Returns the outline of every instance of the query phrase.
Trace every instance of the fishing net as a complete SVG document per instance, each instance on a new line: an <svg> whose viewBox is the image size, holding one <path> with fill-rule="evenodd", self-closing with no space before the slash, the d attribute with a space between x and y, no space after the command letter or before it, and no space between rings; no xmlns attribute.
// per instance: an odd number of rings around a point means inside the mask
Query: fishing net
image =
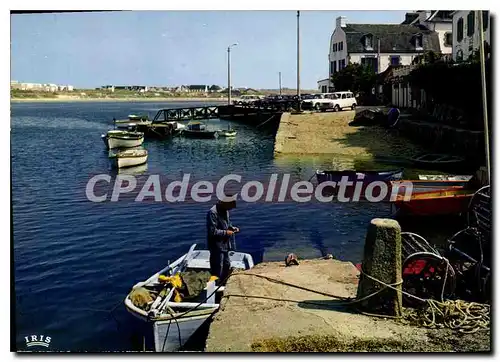
<svg viewBox="0 0 500 362"><path fill-rule="evenodd" d="M133 289L129 297L133 304L138 307L142 309L146 308L147 304L153 301L153 299L149 291L142 287L138 287L140 288Z"/></svg>

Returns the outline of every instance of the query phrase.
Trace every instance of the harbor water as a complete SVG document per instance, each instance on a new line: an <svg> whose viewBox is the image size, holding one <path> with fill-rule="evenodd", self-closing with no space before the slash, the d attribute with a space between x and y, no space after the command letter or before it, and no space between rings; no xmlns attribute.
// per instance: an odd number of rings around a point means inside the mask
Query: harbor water
<svg viewBox="0 0 500 362"><path fill-rule="evenodd" d="M199 203L135 202L131 200L112 202L92 202L86 197L85 188L90 178L99 174L114 174L100 135L112 127L112 118L123 119L130 114L154 114L160 108L197 106L197 103L111 102L50 102L46 103L13 103L11 122L12 200L15 296L15 319L17 350L25 349L25 335L51 336L50 350L81 351L122 351L139 349L129 317L123 305L123 299L135 283L145 279L187 251L192 243L204 249L206 236L205 217L213 202ZM361 262L366 226L372 218L390 216L390 208L387 204L351 203L299 203L288 201L280 203L239 203L231 215L233 223L241 228L241 233L237 235L237 246L240 251L251 253L256 263L266 260L282 260L292 251L302 258L315 258L331 253L338 259ZM291 174L296 180L309 180L317 169L329 166L323 160L316 158L273 158L274 136L251 126L224 120L209 120L208 128L227 129L228 123L239 132L235 139L192 139L146 140L144 146L149 152L148 164L138 171L138 177L146 178L155 174L179 181L186 172L195 180L216 180L228 174L239 174L245 180L267 180L271 174Z"/></svg>

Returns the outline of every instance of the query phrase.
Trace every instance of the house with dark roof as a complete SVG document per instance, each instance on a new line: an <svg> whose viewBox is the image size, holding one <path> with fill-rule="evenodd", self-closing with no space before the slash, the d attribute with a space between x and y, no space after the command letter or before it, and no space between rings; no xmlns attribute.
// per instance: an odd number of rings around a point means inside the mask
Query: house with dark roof
<svg viewBox="0 0 500 362"><path fill-rule="evenodd" d="M440 54L440 47L438 33L423 27L407 24L346 24L346 17L337 17L336 26L331 37L328 56L329 62L329 76L326 80L318 81L320 91L332 91L333 85L330 80L332 75L346 67L350 63L357 63L371 67L377 73L381 73L391 65L410 65L415 57L427 51L433 51Z"/></svg>
<svg viewBox="0 0 500 362"><path fill-rule="evenodd" d="M434 31L438 33L440 49L441 54L452 54L452 18L453 10L417 10L417 11L406 13L405 20L401 23L404 25L412 25Z"/></svg>
<svg viewBox="0 0 500 362"><path fill-rule="evenodd" d="M478 16L479 12L471 10L461 10L452 12L453 40L453 50L452 52L453 60L458 61L467 61L470 55L479 49L480 40L479 21ZM488 11L481 11L482 16L485 56L488 58L491 52L490 27L490 16Z"/></svg>

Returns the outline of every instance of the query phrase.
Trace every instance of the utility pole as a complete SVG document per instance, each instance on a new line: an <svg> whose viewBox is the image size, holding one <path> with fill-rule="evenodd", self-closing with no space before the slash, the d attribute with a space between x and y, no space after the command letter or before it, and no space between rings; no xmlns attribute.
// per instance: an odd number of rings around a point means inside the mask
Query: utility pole
<svg viewBox="0 0 500 362"><path fill-rule="evenodd" d="M227 47L228 59L228 105L231 105L231 54L230 56L231 47L238 45L238 43L235 43Z"/></svg>
<svg viewBox="0 0 500 362"><path fill-rule="evenodd" d="M279 72L279 93L281 97L282 93L282 87L281 83L282 85L281 80L281 72Z"/></svg>
<svg viewBox="0 0 500 362"><path fill-rule="evenodd" d="M380 67L380 38L378 39L378 43L377 60L377 72L375 73L379 73L381 72Z"/></svg>
<svg viewBox="0 0 500 362"><path fill-rule="evenodd" d="M480 55L481 76L482 90L483 112L484 130L485 144L486 158L486 163L488 183L489 185L491 182L490 157L489 136L488 116L487 103L486 75L485 63L484 44L483 19L482 14L481 10L476 12L478 20L480 39L479 49Z"/></svg>
<svg viewBox="0 0 500 362"><path fill-rule="evenodd" d="M297 93L298 111L301 111L300 106L301 105L300 98L300 11L297 11Z"/></svg>

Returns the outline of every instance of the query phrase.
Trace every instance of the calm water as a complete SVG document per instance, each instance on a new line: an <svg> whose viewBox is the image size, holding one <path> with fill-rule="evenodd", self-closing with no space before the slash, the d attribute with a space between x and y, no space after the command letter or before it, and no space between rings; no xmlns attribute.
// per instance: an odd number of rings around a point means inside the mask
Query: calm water
<svg viewBox="0 0 500 362"><path fill-rule="evenodd" d="M185 252L191 244L205 245L205 216L212 203L193 203L175 204L129 201L93 203L85 198L85 185L93 175L113 172L100 135L110 128L112 118L126 118L129 113L154 115L159 108L195 105L186 103L24 103L12 104L11 132L12 187L16 305L16 336L19 350L25 348L24 335L39 334L52 337L51 349L76 351L127 350L137 348L132 342L133 330L130 326L130 320L121 302L134 284L145 279ZM329 252L342 260L360 261L367 224L371 218L389 216L389 209L383 205L329 204L311 203L301 204L289 203L240 203L232 213L233 222L243 230L237 237L238 248L253 255L255 261L270 260L283 260L287 253L294 252L301 258L319 257ZM140 177L144 179L150 174L160 174L179 181L184 173L190 173L195 180L215 180L230 173L241 174L244 180L265 180L273 173L290 173L294 179L309 180L316 169L326 165L320 158L273 160L273 136L238 123L231 123L238 131L237 139L197 140L177 138L165 141L146 141L144 147L150 152L147 168ZM225 128L229 122L216 120L210 122L209 127ZM107 311L118 305L113 318Z"/></svg>

